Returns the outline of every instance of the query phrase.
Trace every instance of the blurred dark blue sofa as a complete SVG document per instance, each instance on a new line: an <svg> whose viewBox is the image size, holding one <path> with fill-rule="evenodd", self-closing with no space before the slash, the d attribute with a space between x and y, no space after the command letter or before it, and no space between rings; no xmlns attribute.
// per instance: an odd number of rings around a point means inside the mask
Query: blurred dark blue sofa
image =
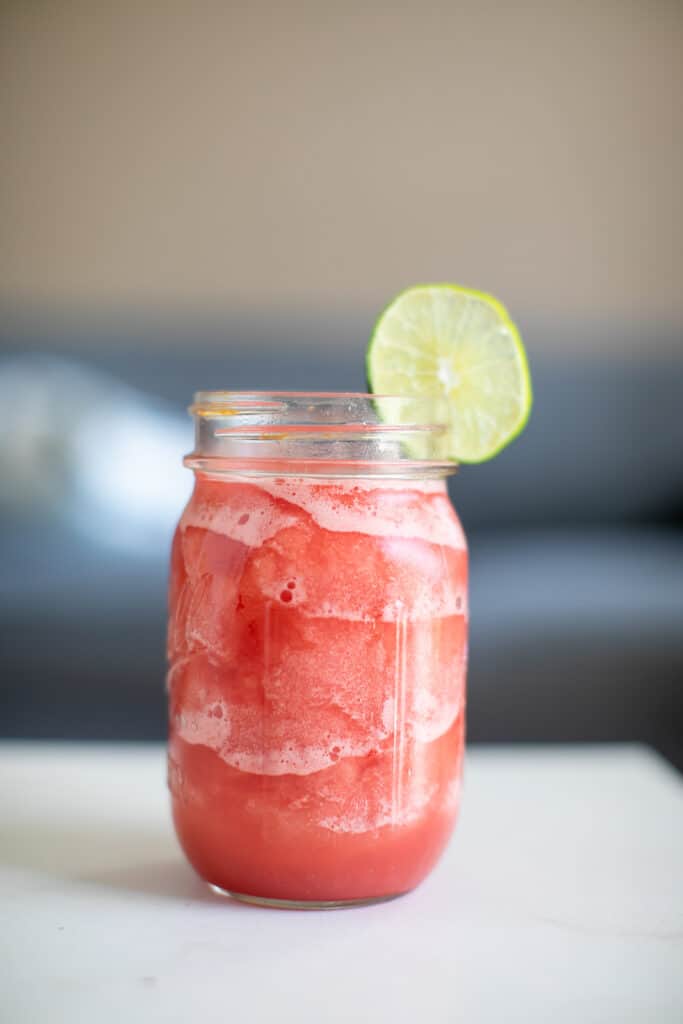
<svg viewBox="0 0 683 1024"><path fill-rule="evenodd" d="M526 435L491 464L463 469L451 482L451 493L469 536L471 555L471 665L469 679L469 737L475 741L578 741L641 740L652 744L683 767L683 345L675 338L656 348L671 352L653 359L644 343L641 355L620 355L619 339L596 336L595 351L611 351L610 357L592 355L584 332L577 346L575 325L551 347L568 355L548 355L542 345L543 325L527 325L536 404ZM120 550L92 531L86 536L65 518L20 514L9 505L0 524L0 728L4 736L128 739L160 738L165 734L164 677L165 582L168 535L161 532L141 550ZM354 319L300 323L289 328L247 321L214 327L98 324L68 330L7 323L2 336L4 358L35 353L39 372L41 352L77 361L162 400L167 410L184 408L196 388L225 387L363 390L363 323ZM315 338L324 332L327 344L316 349ZM102 458L107 458L107 436L101 438Z"/></svg>

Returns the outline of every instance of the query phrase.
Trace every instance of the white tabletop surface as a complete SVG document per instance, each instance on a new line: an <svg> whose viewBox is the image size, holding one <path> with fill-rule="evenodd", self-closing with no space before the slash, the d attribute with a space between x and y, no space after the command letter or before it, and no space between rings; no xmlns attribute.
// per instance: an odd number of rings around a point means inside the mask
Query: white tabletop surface
<svg viewBox="0 0 683 1024"><path fill-rule="evenodd" d="M461 823L440 866L414 894L384 905L342 911L297 913L244 906L211 894L183 862L170 826L161 746L0 745L0 1019L7 1024L229 1022L476 1022L677 1022L683 1021L683 787L680 777L656 755L640 747L533 748L480 748L470 751Z"/></svg>

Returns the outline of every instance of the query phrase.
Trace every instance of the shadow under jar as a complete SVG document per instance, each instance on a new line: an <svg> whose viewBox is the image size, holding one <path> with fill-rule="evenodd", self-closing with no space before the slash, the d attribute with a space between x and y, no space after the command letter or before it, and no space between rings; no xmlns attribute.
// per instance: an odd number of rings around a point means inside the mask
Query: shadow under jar
<svg viewBox="0 0 683 1024"><path fill-rule="evenodd" d="M184 463L195 472L195 487L173 540L168 641L169 779L176 832L191 864L215 889L245 900L277 906L314 907L374 902L407 893L431 871L452 832L458 808L463 763L467 624L467 550L462 528L448 497L444 478L456 468L439 454L445 432L436 401L348 394L202 392L195 395L196 446Z"/></svg>

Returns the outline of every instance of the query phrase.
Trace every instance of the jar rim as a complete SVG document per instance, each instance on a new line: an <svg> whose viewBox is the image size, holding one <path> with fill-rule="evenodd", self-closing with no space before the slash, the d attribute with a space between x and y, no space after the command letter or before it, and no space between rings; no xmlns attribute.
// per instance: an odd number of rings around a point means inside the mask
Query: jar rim
<svg viewBox="0 0 683 1024"><path fill-rule="evenodd" d="M376 394L342 391L281 391L214 390L196 392L189 411L195 419L196 437L195 450L185 459L185 465L202 472L233 472L237 463L250 473L271 472L274 465L283 464L289 473L298 474L303 466L314 467L310 472L351 475L355 472L397 473L426 472L436 475L447 475L455 471L457 464L445 456L448 428L447 400L441 395Z"/></svg>
<svg viewBox="0 0 683 1024"><path fill-rule="evenodd" d="M337 391L231 390L199 390L194 393L193 402L187 410L193 415L219 415L232 416L236 413L283 410L302 403L315 405L324 404L343 409L354 403L391 403L409 408L438 409L444 404L444 396L434 393L415 395L392 393L377 394L368 392ZM435 426L447 421L434 418L432 422Z"/></svg>

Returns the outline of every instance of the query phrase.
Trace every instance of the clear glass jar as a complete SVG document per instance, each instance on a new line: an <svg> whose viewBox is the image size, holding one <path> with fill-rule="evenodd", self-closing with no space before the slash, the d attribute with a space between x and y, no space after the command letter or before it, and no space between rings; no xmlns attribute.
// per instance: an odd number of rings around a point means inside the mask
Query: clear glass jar
<svg viewBox="0 0 683 1024"><path fill-rule="evenodd" d="M437 455L445 429L436 420L434 401L352 394L254 393L207 392L195 395L196 448L184 463L195 471L195 488L173 539L168 643L169 779L176 831L190 863L214 888L247 901L297 907L333 906L392 898L414 888L434 866L453 829L458 807L463 760L467 626L467 552L462 528L449 500L444 478L456 468Z"/></svg>

